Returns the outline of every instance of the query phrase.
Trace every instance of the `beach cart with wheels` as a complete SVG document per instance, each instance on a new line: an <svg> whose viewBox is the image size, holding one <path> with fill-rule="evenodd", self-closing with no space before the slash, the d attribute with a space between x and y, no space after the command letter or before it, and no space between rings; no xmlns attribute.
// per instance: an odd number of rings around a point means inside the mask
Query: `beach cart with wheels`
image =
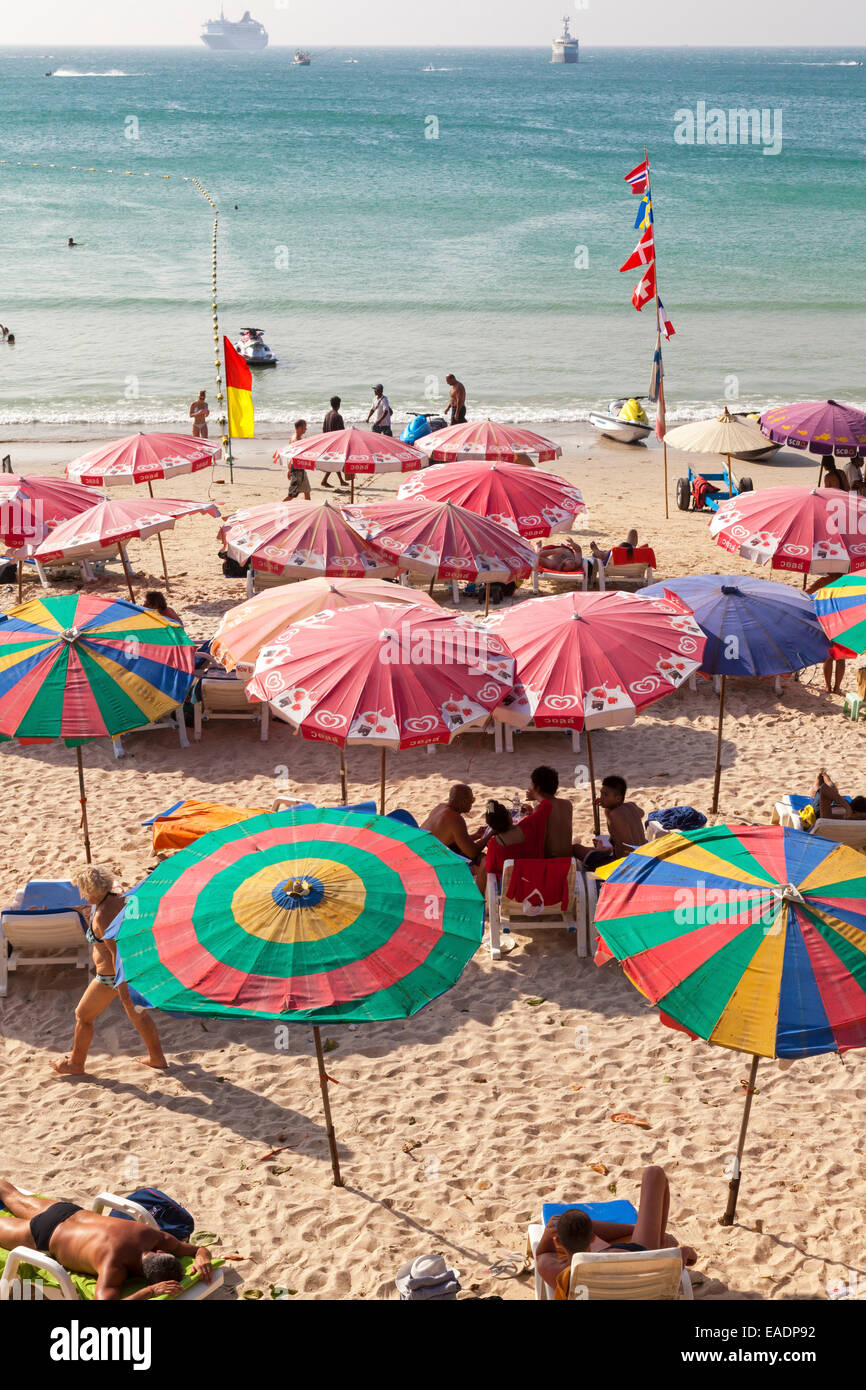
<svg viewBox="0 0 866 1390"><path fill-rule="evenodd" d="M688 476L678 478L676 488L677 508L682 511L695 510L707 510L716 511L721 503L746 492L754 491L751 478L745 477L738 479L729 469L719 473L697 472L689 465Z"/></svg>

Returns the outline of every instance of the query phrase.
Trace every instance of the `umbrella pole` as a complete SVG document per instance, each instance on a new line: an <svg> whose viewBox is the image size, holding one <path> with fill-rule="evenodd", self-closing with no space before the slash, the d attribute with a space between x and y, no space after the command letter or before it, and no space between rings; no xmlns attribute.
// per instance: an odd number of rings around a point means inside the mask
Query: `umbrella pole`
<svg viewBox="0 0 866 1390"><path fill-rule="evenodd" d="M756 1075L759 1059L758 1055L753 1055L747 1086L747 1091L736 1154L734 1171L729 1186L728 1200L725 1212L719 1223L724 1226L732 1226L735 1216L740 1182L741 1164L755 1084Z"/></svg>
<svg viewBox="0 0 866 1390"><path fill-rule="evenodd" d="M326 1124L326 1130L331 1160L334 1186L344 1186L341 1175L335 1133L331 1115L328 1090L328 1080L325 1068L320 1028L314 1024L313 1031L321 1092Z"/></svg>
<svg viewBox="0 0 866 1390"><path fill-rule="evenodd" d="M428 594L432 597L437 575L437 574L434 570L433 576L432 575L428 589Z"/></svg>
<svg viewBox="0 0 866 1390"><path fill-rule="evenodd" d="M722 735L724 713L726 682L726 677L723 673L721 677L716 756L714 776L712 810L715 814L718 810L721 770Z"/></svg>
<svg viewBox="0 0 866 1390"><path fill-rule="evenodd" d="M17 564L18 603L23 603L23 563L20 559Z"/></svg>
<svg viewBox="0 0 866 1390"><path fill-rule="evenodd" d="M589 729L585 728L587 756L591 787L593 814L593 818L594 832L596 836L600 834L600 815L596 800L596 789L593 758L592 752L591 735Z"/></svg>
<svg viewBox="0 0 866 1390"><path fill-rule="evenodd" d="M118 544L118 552L120 557L127 583L130 599L133 604L135 603L135 595L133 587L131 574L129 568L126 556L123 549L123 545Z"/></svg>
<svg viewBox="0 0 866 1390"><path fill-rule="evenodd" d="M386 754L387 750L383 747L381 751L380 793L380 798L379 815L385 815L385 797L386 775Z"/></svg>
<svg viewBox="0 0 866 1390"><path fill-rule="evenodd" d="M81 746L77 746L76 753L81 811L82 815L81 826L83 834L85 849L85 857L88 864L92 862L86 807L87 803L84 780L82 753Z"/></svg>
<svg viewBox="0 0 866 1390"><path fill-rule="evenodd" d="M665 513L666 519L669 519L668 481L668 467L666 442L663 440L664 466L664 483Z"/></svg>
<svg viewBox="0 0 866 1390"><path fill-rule="evenodd" d="M729 496L733 495L732 490L731 460L730 454L726 454L727 462L727 475L729 492Z"/></svg>
<svg viewBox="0 0 866 1390"><path fill-rule="evenodd" d="M485 606L484 615L485 619L489 615L490 593L490 585L488 582L485 586Z"/></svg>
<svg viewBox="0 0 866 1390"><path fill-rule="evenodd" d="M345 750L340 748L340 773L341 795L342 804L346 806L348 801L347 782L347 774L345 758Z"/></svg>
<svg viewBox="0 0 866 1390"><path fill-rule="evenodd" d="M350 477L350 504L354 502L355 490L355 476L353 473Z"/></svg>
<svg viewBox="0 0 866 1390"><path fill-rule="evenodd" d="M170 588L162 537L160 533L156 533L161 556L162 566L166 589L168 591ZM151 480L148 480L148 488L150 496L154 497L153 489Z"/></svg>

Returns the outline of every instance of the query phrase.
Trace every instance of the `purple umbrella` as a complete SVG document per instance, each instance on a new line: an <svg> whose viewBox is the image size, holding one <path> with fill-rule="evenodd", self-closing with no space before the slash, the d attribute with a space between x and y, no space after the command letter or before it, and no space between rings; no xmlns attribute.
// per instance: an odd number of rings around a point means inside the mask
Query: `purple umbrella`
<svg viewBox="0 0 866 1390"><path fill-rule="evenodd" d="M866 450L866 414L855 407L829 400L799 403L775 408L763 413L759 422L763 434L775 442L795 449L808 450L814 454L848 458L857 456Z"/></svg>

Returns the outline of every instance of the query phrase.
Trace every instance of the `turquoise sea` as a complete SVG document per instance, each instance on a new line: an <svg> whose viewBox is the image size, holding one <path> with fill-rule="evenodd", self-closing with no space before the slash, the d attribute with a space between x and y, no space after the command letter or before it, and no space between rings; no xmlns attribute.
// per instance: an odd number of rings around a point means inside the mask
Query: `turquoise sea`
<svg viewBox="0 0 866 1390"><path fill-rule="evenodd" d="M573 420L616 395L647 391L655 335L651 309L636 314L629 299L637 275L617 271L636 243L634 199L622 179L648 146L652 165L660 290L678 334L665 349L668 411L686 417L728 399L744 407L825 395L866 405L866 276L863 251L866 214L866 50L583 49L577 67L552 67L547 46L533 50L331 49L294 69L287 49L235 56L198 49L0 50L0 266L0 320L15 329L16 347L0 347L0 422L7 437L27 422L159 425L185 419L187 403L201 385L213 392L210 282L212 213L189 179L201 179L219 206L220 327L233 338L242 324L260 325L281 363L256 379L255 402L261 424L319 417L331 392L340 392L350 416L367 409L370 384L382 379L400 421L413 406L434 406L450 369L468 385L470 413L509 419ZM767 156L758 145L676 144L675 112L699 104L782 112L782 151Z"/></svg>

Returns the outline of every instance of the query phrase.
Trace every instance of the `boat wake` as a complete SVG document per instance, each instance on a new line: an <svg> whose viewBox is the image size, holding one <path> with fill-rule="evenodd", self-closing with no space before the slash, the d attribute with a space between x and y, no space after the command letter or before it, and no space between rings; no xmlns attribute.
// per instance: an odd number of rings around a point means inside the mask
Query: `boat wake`
<svg viewBox="0 0 866 1390"><path fill-rule="evenodd" d="M86 72L73 69L60 69L53 71L50 75L54 77L77 78L112 77L133 77L140 76L140 74L131 74L122 70L113 69L101 72Z"/></svg>

